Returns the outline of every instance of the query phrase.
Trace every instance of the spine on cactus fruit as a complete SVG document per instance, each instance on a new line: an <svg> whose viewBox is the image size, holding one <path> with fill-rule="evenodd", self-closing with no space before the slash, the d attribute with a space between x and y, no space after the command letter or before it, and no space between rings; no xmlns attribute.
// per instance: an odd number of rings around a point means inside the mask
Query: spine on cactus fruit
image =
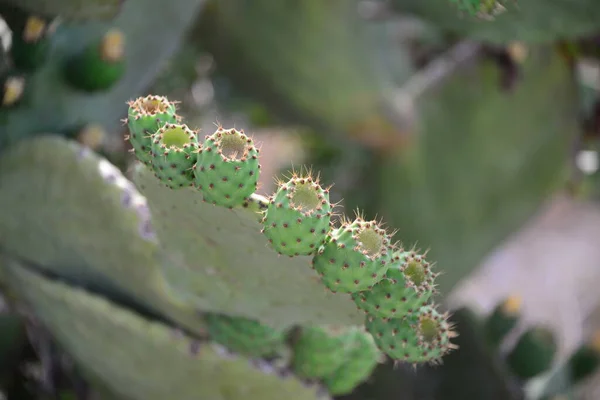
<svg viewBox="0 0 600 400"><path fill-rule="evenodd" d="M513 295L505 299L498 304L491 313L484 321L483 327L487 341L491 347L496 348L498 347L506 336L517 324L520 318L521 305L522 301L520 296Z"/></svg>
<svg viewBox="0 0 600 400"><path fill-rule="evenodd" d="M125 122L127 123L129 134L125 140L129 140L136 158L145 165L150 166L152 158L151 152L152 140L151 136L167 123L179 123L181 119L176 112L176 106L174 102L170 102L167 98L162 96L149 95L144 97L138 97L136 100L128 102L128 116Z"/></svg>
<svg viewBox="0 0 600 400"><path fill-rule="evenodd" d="M424 256L413 251L399 251L394 254L394 261L381 281L375 284L371 290L354 293L352 297L358 307L370 315L381 318L400 318L411 314L427 304L434 294L434 280L436 276L431 269L431 265L426 261Z"/></svg>
<svg viewBox="0 0 600 400"><path fill-rule="evenodd" d="M2 108L8 108L13 107L19 104L22 99L26 86L26 79L22 76L12 74L5 77L2 81Z"/></svg>
<svg viewBox="0 0 600 400"><path fill-rule="evenodd" d="M264 213L262 233L267 237L274 250L283 255L293 256L313 254L324 242L330 227L333 206L329 200L329 189L321 187L318 177L314 179L309 171L306 175L298 175L294 173L288 181L278 181L278 188L274 195L269 198L269 204Z"/></svg>
<svg viewBox="0 0 600 400"><path fill-rule="evenodd" d="M548 370L551 366L554 360L557 349L556 339L552 331L545 327L539 325L528 330L522 334L517 343L507 357L507 363L514 375L523 380L530 379Z"/></svg>
<svg viewBox="0 0 600 400"><path fill-rule="evenodd" d="M256 190L258 185L260 166L258 157L259 151L255 145L253 139L247 136L241 131L219 127L212 135L206 137L202 147L198 154L197 162L194 167L195 185L201 192L205 201L220 206L231 208L243 205Z"/></svg>
<svg viewBox="0 0 600 400"><path fill-rule="evenodd" d="M193 169L200 147L197 141L196 133L183 124L175 124L167 123L160 128L157 132L152 135L152 143L151 147L152 159L152 167L156 177L168 187L172 189L176 189L191 186L193 182Z"/></svg>
<svg viewBox="0 0 600 400"><path fill-rule="evenodd" d="M457 347L450 340L457 335L448 321L448 315L439 313L432 304L421 308L416 312L404 318L379 318L372 316L367 316L365 327L372 335L379 348L392 359L416 364L423 363L430 363L435 364L441 361L442 357Z"/></svg>
<svg viewBox="0 0 600 400"><path fill-rule="evenodd" d="M567 364L569 370L570 380L572 385L580 383L597 372L600 365L600 331L596 331L589 341L579 346L568 359Z"/></svg>
<svg viewBox="0 0 600 400"><path fill-rule="evenodd" d="M25 72L33 72L42 65L46 60L49 52L50 42L49 38L53 32L56 24L47 18L40 16L31 14L7 4L0 6L0 13L12 31L12 39L10 47L10 56L13 66L18 70Z"/></svg>
<svg viewBox="0 0 600 400"><path fill-rule="evenodd" d="M292 341L293 356L291 364L294 371L297 375L309 379L319 379L324 378L332 374L343 365L347 359L347 355L354 338L354 327L320 326L307 326L298 329L291 333Z"/></svg>
<svg viewBox="0 0 600 400"><path fill-rule="evenodd" d="M67 64L65 70L65 78L74 87L85 91L94 92L108 89L118 82L124 73L126 67L124 58L125 48L125 39L123 33L116 29L112 29L105 34L100 41L91 45L82 52L71 59Z"/></svg>
<svg viewBox="0 0 600 400"><path fill-rule="evenodd" d="M393 255L395 246L391 241L391 236L380 225L376 220L366 221L358 214L352 222L344 218L340 227L331 229L326 238L324 243L312 259L312 267L319 275L325 286L333 292L354 293L371 289L375 284L383 279L387 271L395 260Z"/></svg>
<svg viewBox="0 0 600 400"><path fill-rule="evenodd" d="M207 329L209 337L214 341L222 345L235 352L252 357L269 357L276 356L285 346L285 333L262 324L260 322L240 317L235 317L212 313L208 313L203 317L207 324Z"/></svg>

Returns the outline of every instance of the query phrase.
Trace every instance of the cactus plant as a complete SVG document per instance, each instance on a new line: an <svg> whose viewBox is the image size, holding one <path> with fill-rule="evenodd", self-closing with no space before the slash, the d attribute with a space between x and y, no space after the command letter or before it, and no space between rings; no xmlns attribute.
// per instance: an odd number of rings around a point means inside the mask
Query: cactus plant
<svg viewBox="0 0 600 400"><path fill-rule="evenodd" d="M9 256L8 282L31 306L58 339L88 371L121 395L139 399L162 395L160 391L192 368L168 353L173 345L165 344L166 326L146 326L153 336L139 337L148 322L129 314L130 307L150 319L173 321L209 345L190 343L192 353L218 342L236 354L236 361L249 357L283 357L285 363L285 332L291 329L297 333L290 348L290 368L299 378L320 380L340 394L363 381L381 357L372 348L376 343L393 358L416 363L440 359L451 347L453 332L443 317L429 304L413 311L404 330L408 342L402 346L411 356L388 351L391 347L377 337L371 342L356 335L371 335L357 327L363 322L353 300L330 291L372 290L372 283L383 278L386 270L395 265L405 281L431 290L428 265L413 252L396 254L389 235L378 221L365 221L358 212L354 221L344 218L338 229L326 219L326 240L311 257L297 255L283 265L274 250L265 247L267 239L261 232L261 221L269 211L269 199L245 192L234 202L214 202L215 195L192 179L192 172L220 161L213 157L208 159L202 149L219 157L229 144L224 138L222 148L216 147L221 136L229 134L250 152L255 149L252 139L234 130L219 129L194 151L198 133L182 125L164 121L150 134L151 156L132 148L141 156L132 176L140 192L113 165L80 145L51 135L14 144L0 159L0 210L13 210L9 215L0 215L0 232L10 232L15 239L2 242ZM139 341L138 348L163 343L166 352L162 356L179 366L152 388L134 380L127 389L107 371L111 364L98 361L98 355L111 350L98 343L106 329L118 331L132 341ZM246 389L255 394L288 389L265 383L265 387L248 382L228 388L233 399ZM66 310L87 315L90 320L80 328L60 323ZM23 228L25 220L45 226L63 225L58 243L45 227L35 234ZM294 185L308 184L320 208L330 206L316 182L302 177ZM97 214L82 218L59 210L67 204L83 210L98 204ZM133 111L143 102L142 98L129 103L128 125L132 127L130 141L141 117ZM232 357L207 350L207 359L200 358L199 367L228 360ZM22 174L40 182L37 197L19 184ZM100 227L113 223L129 238L123 243ZM213 169L219 174L242 172L246 166L234 163ZM344 271L347 262L351 280L338 270L328 272L331 258L338 258L334 265ZM196 185L184 188L172 179L185 171L184 183ZM260 299L255 294L260 284L269 280L272 290L261 289ZM135 362L136 350L120 357L126 363ZM245 366L229 367L249 376L254 372ZM207 217L216 218L212 228L217 234L209 236ZM193 388L183 385L179 396L186 399ZM311 241L314 235L310 230L296 232ZM261 365L270 370L277 367L264 359ZM29 201L44 199L46 206L42 208ZM255 164L249 171L257 172L258 158L248 157ZM220 385L217 381L204 391L209 394ZM47 278L41 271L52 272L59 280ZM20 163L24 151L33 162ZM71 259L71 249L76 249L81 258ZM92 287L93 293L80 290L81 285ZM242 261L226 257L230 254L244 257ZM188 239L183 241L175 232L184 232ZM233 245L235 252L217 250ZM166 175L171 163L176 174ZM83 338L93 345L81 347ZM349 359L357 351L359 362ZM429 348L430 358L420 354ZM105 321L113 312L115 321ZM301 396L319 396L309 391ZM321 279L310 269L311 262ZM73 330L79 335L62 335ZM350 360L356 362L343 369ZM104 256L112 253L113 261ZM334 325L341 330L325 328Z"/></svg>

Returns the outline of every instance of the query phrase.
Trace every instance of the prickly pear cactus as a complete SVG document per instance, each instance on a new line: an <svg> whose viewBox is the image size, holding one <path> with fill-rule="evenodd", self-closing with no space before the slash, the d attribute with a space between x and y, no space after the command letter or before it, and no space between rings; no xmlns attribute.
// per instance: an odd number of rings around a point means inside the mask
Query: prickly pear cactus
<svg viewBox="0 0 600 400"><path fill-rule="evenodd" d="M147 125L135 110L144 99L129 102L128 125L150 137L150 154L132 148L144 158L131 170L135 186L114 166L80 145L50 135L16 144L0 157L0 245L11 260L7 280L63 345L83 366L120 395L136 400L160 398L186 375L202 373L202 395L211 398L241 399L243 394L268 399L292 389L300 391L290 398L311 399L322 395L313 389L297 389L304 379L317 380L340 395L366 379L384 353L395 360L416 363L437 361L455 346L449 340L455 335L446 316L438 313L432 300L435 276L422 256L413 251L402 252L380 222L344 218L338 227L330 221L332 206L315 178L292 177L278 203L240 188L221 186L219 195L211 198L197 174L202 166L232 183L240 172L255 190L250 171L258 174L258 153L252 139L237 130L219 128L200 145L196 132L182 124L153 119L158 126ZM271 221L280 224L309 205L318 212L304 217L322 216L307 223L329 230L318 240L310 229L294 231L318 249L310 255L292 255L283 259L270 247L263 230L270 204L281 204L287 199L287 213L270 213ZM372 291L393 267L395 279L423 297L421 305L390 320L368 315L365 332L362 314L348 293ZM186 351L199 355L195 368L173 353L179 345L166 340L166 325L184 328L192 338ZM126 366L144 363L144 372L136 376L155 376L148 385L136 379L127 387L125 378L115 378L113 359ZM190 398L198 386L186 381L177 387L177 398ZM273 242L282 241L288 231L271 231ZM273 372L283 368L291 381ZM124 350L110 345L123 342L128 342ZM165 361L173 367L161 376ZM243 154L238 162L229 150ZM64 324L65 315L76 315ZM158 345L159 353L148 350ZM260 359L253 364L248 357Z"/></svg>

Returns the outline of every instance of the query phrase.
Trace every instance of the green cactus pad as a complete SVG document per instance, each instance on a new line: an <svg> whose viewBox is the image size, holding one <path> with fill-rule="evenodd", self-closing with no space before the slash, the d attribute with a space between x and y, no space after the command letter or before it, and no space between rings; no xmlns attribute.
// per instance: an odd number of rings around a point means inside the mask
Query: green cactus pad
<svg viewBox="0 0 600 400"><path fill-rule="evenodd" d="M151 164L152 157L151 152L152 139L151 136L153 134L166 123L178 123L180 118L176 113L176 108L175 103L171 102L165 97L152 95L143 97L139 97L134 101L128 103L129 108L127 122L129 133L128 138L133 148L133 151L137 159L147 165Z"/></svg>
<svg viewBox="0 0 600 400"><path fill-rule="evenodd" d="M123 75L125 71L124 49L125 43L125 39L123 34L120 30L114 29L107 32L98 43L93 43L80 54L73 57L67 64L65 71L65 79L75 88L91 92L106 90L112 87Z"/></svg>
<svg viewBox="0 0 600 400"><path fill-rule="evenodd" d="M312 400L329 398L319 386L306 384L287 371L260 360L253 360L230 352L220 345L196 340L173 328L144 318L99 296L60 282L48 279L20 265L12 264L7 269L8 283L32 308L33 314L37 316L61 346L83 370L87 371L120 398L135 400L163 400L167 399L188 400L204 399L219 400L243 400L251 398L266 400Z"/></svg>
<svg viewBox="0 0 600 400"><path fill-rule="evenodd" d="M343 364L333 373L323 379L323 381L331 395L336 396L346 395L353 391L356 387L370 377L378 363L382 359L382 355L374 341L372 335L361 330L355 330L351 340L352 342Z"/></svg>
<svg viewBox="0 0 600 400"><path fill-rule="evenodd" d="M543 326L535 326L522 334L517 343L508 355L506 361L511 371L518 377L522 379L530 379L550 369L554 360L557 350L556 337L550 329Z"/></svg>
<svg viewBox="0 0 600 400"><path fill-rule="evenodd" d="M317 179L312 178L311 174L304 176L294 175L286 182L279 182L277 191L270 199L262 221L263 227L262 231L268 239L271 245L279 254L291 256L306 255L311 255L323 244L330 227L332 212L332 206L329 200L329 190L322 188Z"/></svg>
<svg viewBox="0 0 600 400"><path fill-rule="evenodd" d="M210 339L236 352L250 356L257 357L267 357L277 355L284 346L285 340L285 332L276 330L257 321L245 318L223 315L212 313L208 313L204 318L207 323L207 329Z"/></svg>
<svg viewBox="0 0 600 400"><path fill-rule="evenodd" d="M420 307L418 312L404 318L387 319L368 316L365 324L367 329L372 335L378 347L392 359L416 364L423 363L438 363L444 355L455 347L449 340L456 335L447 320L447 315L440 314L433 306Z"/></svg>
<svg viewBox="0 0 600 400"><path fill-rule="evenodd" d="M334 373L346 361L348 352L354 340L354 332L357 328L349 327L350 328L327 326L311 326L301 328L297 331L293 341L293 356L291 365L294 371L301 376L312 379L323 378Z"/></svg>
<svg viewBox="0 0 600 400"><path fill-rule="evenodd" d="M183 124L174 124L168 123L164 125L151 137L152 141L151 151L152 155L152 168L157 178L168 187L172 189L177 189L191 186L193 182L193 169L200 146L197 141L196 133Z"/></svg>
<svg viewBox="0 0 600 400"><path fill-rule="evenodd" d="M393 253L394 247L391 243L391 236L374 221L366 221L358 215L353 222L344 220L339 228L333 229L328 233L325 244L320 248L317 254L313 257L312 266L316 270L325 286L333 292L352 293L371 289L372 286L383 279L387 270L394 260Z"/></svg>
<svg viewBox="0 0 600 400"><path fill-rule="evenodd" d="M171 294L185 304L203 311L239 316L256 320L278 329L286 329L296 325L362 325L365 319L350 298L336 295L325 289L310 267L311 256L282 257L270 248L264 235L260 234L262 211L268 207L267 199L258 195L252 195L247 203L232 210L203 202L202 193L192 188L171 191L159 182L148 168L139 164L132 170L132 178L140 192L147 198L151 214L153 227L164 251L163 273Z"/></svg>
<svg viewBox="0 0 600 400"><path fill-rule="evenodd" d="M203 330L203 323L195 308L177 301L162 278L160 249L152 224L146 200L114 165L78 143L56 136L44 135L14 143L0 158L0 234L3 252L40 266L46 271L140 303L165 315L189 331L197 333ZM162 185L166 191L174 192Z"/></svg>
<svg viewBox="0 0 600 400"><path fill-rule="evenodd" d="M387 269L384 279L374 285L372 289L352 294L352 296L357 306L368 314L380 318L402 318L426 305L434 294L434 281L435 275L431 270L430 264L425 260L423 256L411 250L410 252L398 252L394 254L394 259L400 261Z"/></svg>
<svg viewBox="0 0 600 400"><path fill-rule="evenodd" d="M250 195L256 191L258 183L260 167L258 157L259 151L255 146L253 140L241 131L219 127L215 133L207 137L198 155L198 160L194 168L195 180L196 185L203 195L205 201L221 206L231 208L242 205Z"/></svg>

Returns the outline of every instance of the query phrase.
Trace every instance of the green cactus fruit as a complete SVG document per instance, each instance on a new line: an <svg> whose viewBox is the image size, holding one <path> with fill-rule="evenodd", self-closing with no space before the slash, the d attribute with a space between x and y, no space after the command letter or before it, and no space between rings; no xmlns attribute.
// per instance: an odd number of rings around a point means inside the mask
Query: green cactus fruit
<svg viewBox="0 0 600 400"><path fill-rule="evenodd" d="M128 102L128 116L126 121L129 129L129 134L127 138L132 146L136 158L143 163L150 166L152 158L151 151L152 140L151 136L166 123L178 123L181 119L176 113L176 108L175 103L169 101L166 97L153 95L149 95L144 97L138 97L136 100Z"/></svg>
<svg viewBox="0 0 600 400"><path fill-rule="evenodd" d="M207 330L209 335L212 340L222 345L235 352L249 356L262 358L277 355L285 345L285 333L265 325L257 321L241 317L235 317L213 313L207 313L204 318L207 324Z"/></svg>
<svg viewBox="0 0 600 400"><path fill-rule="evenodd" d="M333 292L352 293L371 289L372 286L383 279L394 258L393 256L394 246L391 242L391 236L381 227L377 221L366 221L358 214L354 221L349 221L344 218L340 227L331 230L326 237L325 244L321 246L312 260L312 266L319 275L325 286Z"/></svg>
<svg viewBox="0 0 600 400"><path fill-rule="evenodd" d="M541 326L531 328L521 335L517 343L507 357L507 363L514 375L523 380L530 379L546 371L551 367L554 360L557 349L556 339L552 331L545 327Z"/></svg>
<svg viewBox="0 0 600 400"><path fill-rule="evenodd" d="M65 79L74 87L86 91L93 92L105 90L110 88L121 78L125 71L125 61L124 57L125 49L125 42L123 33L120 30L114 29L107 32L98 43L93 44L87 48L80 54L69 60L65 69Z"/></svg>
<svg viewBox="0 0 600 400"><path fill-rule="evenodd" d="M507 8L501 3L505 2L501 0L450 0L451 2L456 4L459 10L468 12L471 15L484 20L493 20L497 16L505 12Z"/></svg>
<svg viewBox="0 0 600 400"><path fill-rule="evenodd" d="M439 313L434 306L421 307L416 313L404 318L379 318L372 316L367 316L366 325L367 330L372 334L378 347L392 359L416 364L421 363L439 363L444 355L456 347L450 340L456 335L447 319L448 315Z"/></svg>
<svg viewBox="0 0 600 400"><path fill-rule="evenodd" d="M394 253L394 259L400 261L393 264L387 271L384 279L374 285L372 289L352 294L352 297L359 308L363 310L370 315L381 318L401 318L414 312L427 304L434 293L434 280L436 275L432 272L430 264L426 261L424 256L413 251Z"/></svg>
<svg viewBox="0 0 600 400"><path fill-rule="evenodd" d="M584 380L597 372L598 368L600 365L600 331L597 331L593 336L592 340L579 346L569 358L567 362L570 372L570 378L573 385L574 385Z"/></svg>
<svg viewBox="0 0 600 400"><path fill-rule="evenodd" d="M291 256L306 255L312 255L324 243L330 224L332 213L332 205L329 201L329 189L322 188L317 177L313 178L310 173L305 176L295 174L286 182L278 182L278 189L274 195L270 197L268 207L265 211L262 221L263 227L262 231L268 239L271 245L279 254Z"/></svg>
<svg viewBox="0 0 600 400"><path fill-rule="evenodd" d="M196 134L184 124L173 124L167 123L159 129L156 133L152 135L152 144L151 148L152 158L152 167L156 177L168 187L174 189L192 186L193 182L193 169L199 149Z"/></svg>
<svg viewBox="0 0 600 400"><path fill-rule="evenodd" d="M13 66L17 69L26 72L33 72L44 64L48 56L50 45L49 37L53 32L56 25L46 18L39 15L31 15L21 10L10 6L0 5L0 13L9 26L12 32L12 41L10 47L10 56Z"/></svg>
<svg viewBox="0 0 600 400"><path fill-rule="evenodd" d="M260 167L258 157L259 151L256 147L253 140L241 131L219 127L213 135L207 136L203 146L198 155L198 159L194 169L195 183L202 193L205 201L220 206L231 208L242 205L250 195L257 190Z"/></svg>
<svg viewBox="0 0 600 400"><path fill-rule="evenodd" d="M334 373L347 359L347 354L353 341L354 331L358 328L352 327L324 326L309 326L300 328L296 331L292 341L292 347L293 353L291 365L296 374L308 379L317 379L324 378Z"/></svg>
<svg viewBox="0 0 600 400"><path fill-rule="evenodd" d="M324 378L323 382L332 396L339 396L349 394L360 384L370 377L378 363L382 360L382 355L374 341L372 335L362 330L356 330L352 336L351 343L343 364L330 375Z"/></svg>
<svg viewBox="0 0 600 400"><path fill-rule="evenodd" d="M509 296L497 305L490 315L484 320L483 328L484 328L486 339L491 347L497 348L506 336L517 324L519 320L522 300L520 296Z"/></svg>

